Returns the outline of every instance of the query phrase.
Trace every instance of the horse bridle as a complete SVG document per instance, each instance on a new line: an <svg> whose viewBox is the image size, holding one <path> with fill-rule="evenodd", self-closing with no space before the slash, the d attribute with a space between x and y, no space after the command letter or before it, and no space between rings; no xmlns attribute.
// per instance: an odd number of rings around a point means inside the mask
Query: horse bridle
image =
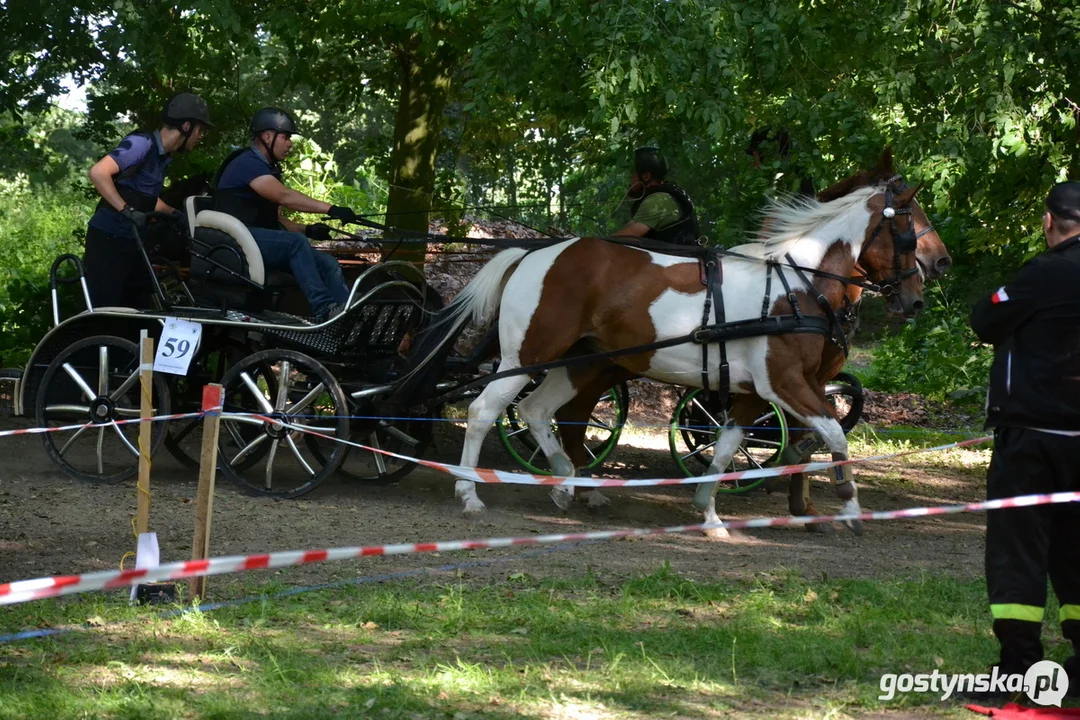
<svg viewBox="0 0 1080 720"><path fill-rule="evenodd" d="M894 277L877 283L870 282L864 272L858 284L865 289L877 292L886 297L899 293L903 281L919 272L918 266L906 271L901 269L901 255L917 252L917 238L933 230L931 225L916 234L914 230L914 220L909 221L907 230L900 232L896 224L896 215L913 216L910 200L904 207L893 206L894 195L905 193L909 188L898 173L886 181L884 193L885 206L882 211L880 220L869 238L862 248L862 255L872 245L888 222L893 241L894 259Z"/></svg>

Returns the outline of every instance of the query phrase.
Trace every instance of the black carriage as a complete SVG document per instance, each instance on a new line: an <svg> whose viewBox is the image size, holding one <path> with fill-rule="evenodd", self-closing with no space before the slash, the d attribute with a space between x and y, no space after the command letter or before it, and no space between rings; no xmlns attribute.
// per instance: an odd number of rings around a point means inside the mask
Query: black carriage
<svg viewBox="0 0 1080 720"><path fill-rule="evenodd" d="M221 383L225 390L218 465L230 479L251 494L292 498L311 491L334 472L374 482L396 479L412 468L411 463L337 442L344 439L418 458L431 438L431 422L386 416L377 409L403 365L403 345L442 304L415 266L398 261L362 264L354 270L347 310L321 324L299 314L306 305L290 274L266 271L257 245L245 227L231 216L205 208L203 197L186 200L188 227L182 231L188 264L143 253L154 287L153 310L92 306L76 256L59 257L51 270L55 326L41 339L21 373L8 373L14 414L33 418L39 427L77 427L42 435L48 456L70 475L89 482L118 482L137 473L138 425L113 422L139 418L139 337L144 330L158 345L169 340L162 332L171 318L196 323L202 332L197 348L182 348L194 354L186 376L153 373L153 412L155 416L198 412L204 384ZM196 431L198 417L152 423L152 452L164 446L184 464L196 465L201 434ZM60 318L58 291L62 285L81 285L86 310L65 319Z"/></svg>

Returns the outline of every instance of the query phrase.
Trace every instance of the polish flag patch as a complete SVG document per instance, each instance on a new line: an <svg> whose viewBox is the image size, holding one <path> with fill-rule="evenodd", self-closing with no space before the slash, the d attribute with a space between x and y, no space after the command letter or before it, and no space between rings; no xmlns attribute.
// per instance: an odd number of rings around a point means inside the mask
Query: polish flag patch
<svg viewBox="0 0 1080 720"><path fill-rule="evenodd" d="M991 301L995 304L1008 301L1009 297L1004 287L1000 287L991 297Z"/></svg>

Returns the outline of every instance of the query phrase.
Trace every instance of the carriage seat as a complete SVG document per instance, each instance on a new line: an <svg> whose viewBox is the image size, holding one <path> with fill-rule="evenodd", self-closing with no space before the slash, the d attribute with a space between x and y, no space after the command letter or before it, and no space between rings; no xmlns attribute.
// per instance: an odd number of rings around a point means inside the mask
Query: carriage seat
<svg viewBox="0 0 1080 720"><path fill-rule="evenodd" d="M210 196L191 196L184 201L191 244L190 281L200 294L235 307L254 309L267 306L268 296L275 296L297 285L291 273L266 270L260 249L246 226L234 216L211 209L214 201Z"/></svg>

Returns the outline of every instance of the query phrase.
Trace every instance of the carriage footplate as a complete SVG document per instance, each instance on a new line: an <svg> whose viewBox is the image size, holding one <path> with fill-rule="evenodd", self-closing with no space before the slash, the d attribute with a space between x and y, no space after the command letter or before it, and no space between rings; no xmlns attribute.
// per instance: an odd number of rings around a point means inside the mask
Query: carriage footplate
<svg viewBox="0 0 1080 720"><path fill-rule="evenodd" d="M422 309L408 299L371 302L353 305L327 326L316 330L275 330L270 333L304 350L334 356L344 361L350 359L367 359L396 356L407 332L418 326L422 318Z"/></svg>

